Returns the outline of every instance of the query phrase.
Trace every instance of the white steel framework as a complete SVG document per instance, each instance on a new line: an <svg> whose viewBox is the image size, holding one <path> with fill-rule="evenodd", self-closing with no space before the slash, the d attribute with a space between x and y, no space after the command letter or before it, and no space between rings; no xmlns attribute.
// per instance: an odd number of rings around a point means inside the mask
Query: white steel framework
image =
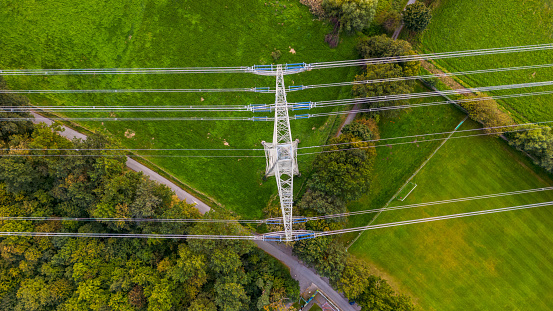
<svg viewBox="0 0 553 311"><path fill-rule="evenodd" d="M264 146L267 161L266 176L275 176L279 192L280 202L282 212L285 237L286 242L294 239L292 232L293 218L293 175L299 175L296 150L297 150L298 140L292 141L289 118L288 107L284 83L282 65L277 65L275 105L275 117L273 139L272 143L261 142Z"/></svg>

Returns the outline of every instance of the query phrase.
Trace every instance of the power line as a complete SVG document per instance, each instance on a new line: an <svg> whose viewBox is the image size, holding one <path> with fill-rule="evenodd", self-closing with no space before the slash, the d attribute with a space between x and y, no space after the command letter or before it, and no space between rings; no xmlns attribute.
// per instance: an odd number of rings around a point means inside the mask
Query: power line
<svg viewBox="0 0 553 311"><path fill-rule="evenodd" d="M163 218L90 218L68 217L23 217L10 216L6 217L0 217L0 221L66 221L89 222L135 222L139 223L142 222L165 223L255 223L260 224L265 222L267 220L247 220L237 219L233 220L217 219L185 219L177 218L171 219L167 218L161 219Z"/></svg>
<svg viewBox="0 0 553 311"><path fill-rule="evenodd" d="M385 228L414 224L430 222L442 220L461 218L482 215L511 211L534 208L537 207L549 206L553 205L552 201L539 203L518 206L494 209L463 213L432 217L396 222L359 227L336 230L331 231L317 232L313 233L315 237L327 236L339 234Z"/></svg>
<svg viewBox="0 0 553 311"><path fill-rule="evenodd" d="M7 154L0 154L0 157L79 157L119 157L123 156L134 157L139 157L143 156L152 157L180 157L203 158L258 158L266 156L244 155L223 155L219 156L215 155L164 155L146 154L137 155L131 154L127 155L99 154ZM458 130L453 133L459 133L484 130L499 130L492 132L468 135L454 136L450 137L450 139L495 135L503 133L521 132L546 128L546 126L531 128L525 128L504 130L500 130L515 127L522 127L543 124L553 123L553 121L545 121L532 123L480 128L462 130ZM430 136L451 134L452 132L446 132L430 133L398 137L383 138L376 140L370 140L354 142L341 143L313 146L299 147L295 149L307 149L356 144L363 143L375 143L387 140L394 140L416 138L422 138ZM406 144L415 144L443 140L443 136L442 138L427 139L403 142L364 146L362 147L320 151L305 153L298 153L297 156L334 152L382 147L387 147ZM67 149L39 149L43 151L52 151L65 150ZM8 149L12 152L24 151L28 149ZM95 149L98 151L109 151L113 149ZM132 151L133 149L120 149ZM162 152L165 149L157 149ZM251 150L261 150L259 149L248 149ZM192 149L186 149L191 151Z"/></svg>
<svg viewBox="0 0 553 311"><path fill-rule="evenodd" d="M364 214L384 212L385 211L398 210L437 205L460 202L464 202L483 199L493 198L539 192L553 190L553 187L546 187L542 188L537 188L533 189L523 190L501 193L491 194L469 197L460 198L429 202L397 206L377 209L357 211L326 215L307 217L306 218L307 221L316 220L338 218Z"/></svg>
<svg viewBox="0 0 553 311"><path fill-rule="evenodd" d="M470 50L451 52L411 55L388 57L339 61L312 63L309 66L310 69L315 69L336 68L352 66L357 66L377 64L407 62L425 60L441 59L462 57L471 56L477 56L497 54L525 52L543 50L553 49L553 44L541 44L537 45L517 46L512 47L472 50Z"/></svg>
<svg viewBox="0 0 553 311"><path fill-rule="evenodd" d="M254 65L255 66L215 67L187 67L165 68L102 68L68 69L8 69L0 70L0 75L101 75L108 74L112 75L121 74L172 74L195 73L252 73L260 75L276 75L276 66L272 65ZM389 57L323 62L317 62L309 64L302 63L288 64L283 64L283 74L292 74L314 69L337 68L351 66L358 66L374 64L394 63L414 61L488 55L508 53L531 52L531 51L548 50L553 48L553 44L539 44L535 45L518 46L486 49L447 52L426 54L419 54Z"/></svg>
<svg viewBox="0 0 553 311"><path fill-rule="evenodd" d="M342 86L370 84L392 82L412 80L425 79L454 76L501 72L523 70L553 67L553 64L542 64L540 65L534 65L511 67L489 69L466 71L456 72L450 73L450 72L435 74L411 76L379 79L363 80L322 84L310 85L295 87L291 91L307 89Z"/></svg>
<svg viewBox="0 0 553 311"><path fill-rule="evenodd" d="M298 147L297 149L304 149L326 147L346 145L361 143L374 143L386 140L392 140L412 138L418 138L439 135L445 135L453 133L459 133L476 131L483 130L493 130L509 128L518 127L523 127L541 124L546 124L553 123L553 119L552 121L545 121L530 123L509 125L489 127L483 127L479 128L462 130L442 132L421 134L398 137L383 138L370 140L352 142L342 143L329 144L316 146ZM538 129L540 128L524 128L519 131L525 131ZM491 133L484 133L484 135L493 135L498 133L496 131ZM472 137L470 136L454 136L450 138ZM418 140L414 143L422 142L429 140L424 140L418 141ZM415 142L406 142L409 143L413 143Z"/></svg>
<svg viewBox="0 0 553 311"><path fill-rule="evenodd" d="M197 235L175 234L128 234L106 233L72 233L50 232L0 232L0 236L13 236L48 237L67 237L100 238L143 238L166 239L202 239L225 240L253 240L258 239L257 236L249 235Z"/></svg>

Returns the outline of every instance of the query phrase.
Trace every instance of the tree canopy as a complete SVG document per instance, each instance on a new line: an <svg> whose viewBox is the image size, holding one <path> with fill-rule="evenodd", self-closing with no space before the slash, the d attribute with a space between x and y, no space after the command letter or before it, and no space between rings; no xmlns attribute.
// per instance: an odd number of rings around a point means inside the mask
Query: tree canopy
<svg viewBox="0 0 553 311"><path fill-rule="evenodd" d="M331 17L338 18L340 25L340 29L349 32L356 31L360 31L367 27L371 22L373 20L378 2L377 0L323 0L322 6L327 16Z"/></svg>
<svg viewBox="0 0 553 311"><path fill-rule="evenodd" d="M423 3L419 1L412 4L407 5L403 13L403 21L406 29L416 32L420 32L424 30L430 22L431 18L432 18L431 9L429 8Z"/></svg>

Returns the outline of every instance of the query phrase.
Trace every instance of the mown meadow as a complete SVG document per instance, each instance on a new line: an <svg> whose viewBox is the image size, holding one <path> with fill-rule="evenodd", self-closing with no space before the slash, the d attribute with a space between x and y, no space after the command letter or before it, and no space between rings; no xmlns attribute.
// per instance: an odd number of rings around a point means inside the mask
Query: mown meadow
<svg viewBox="0 0 553 311"><path fill-rule="evenodd" d="M344 36L338 48L330 50L323 37L332 29L326 23L313 19L307 8L296 1L268 1L246 0L228 2L212 1L109 1L92 1L80 3L72 1L41 2L29 1L3 1L0 24L4 30L0 36L3 47L0 53L0 68L123 68L217 66L248 66L259 64L325 61L357 58L354 37ZM276 193L275 179L263 180L265 158L237 158L179 157L183 155L264 155L259 151L157 152L165 157L146 157L150 161L189 186L245 217L262 217L261 211ZM155 149L217 149L262 149L260 141L271 141L273 125L269 122L233 121L118 121L108 122L79 122L81 126L107 134L126 148ZM275 79L245 74L183 74L179 75L82 76L6 77L9 87L13 89L90 89L274 87ZM254 93L140 93L136 94L39 94L29 96L34 105L122 106L129 105L239 105L274 103L274 95ZM301 140L300 146L320 145L327 140L336 118L317 118L292 121L293 136ZM314 84L352 80L357 68L315 71L285 77L286 85ZM288 102L325 100L351 97L349 89L329 88L292 93L288 97ZM72 113L67 116L140 117L191 116L187 114L117 112L98 114ZM301 157L299 164L302 171L308 171L313 157ZM249 113L223 114L195 113L194 116L253 116ZM274 60L271 54L278 50L282 56ZM136 154L153 154L146 151L137 151ZM304 179L297 178L298 189ZM270 113L258 113L257 116L270 116Z"/></svg>
<svg viewBox="0 0 553 311"><path fill-rule="evenodd" d="M421 37L421 47L424 52L441 52L551 43L553 39L553 2L546 0L531 0L527 1L511 0L500 1L490 0L441 0L433 13L433 18L426 31ZM472 70L542 64L549 64L553 54L550 49L549 51L529 52L441 60L437 62L450 72ZM482 74L459 77L471 87L549 81L553 73L552 67L508 72L497 75ZM533 122L553 120L553 109L551 109L552 96L548 95L504 100L499 102L517 118ZM528 92L539 90L551 90L551 87L509 91L513 93Z"/></svg>

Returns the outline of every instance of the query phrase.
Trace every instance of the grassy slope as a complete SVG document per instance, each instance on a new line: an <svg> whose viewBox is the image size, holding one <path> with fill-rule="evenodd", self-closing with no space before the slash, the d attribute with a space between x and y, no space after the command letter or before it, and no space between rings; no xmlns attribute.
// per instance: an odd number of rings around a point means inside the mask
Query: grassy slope
<svg viewBox="0 0 553 311"><path fill-rule="evenodd" d="M553 41L553 3L549 0L441 0L441 5L433 12L433 19L422 38L422 44L424 52L440 52L549 43ZM443 60L438 62L450 71L470 70L539 64L548 64L553 55L553 50L542 52L530 52ZM481 86L544 81L548 81L553 74L553 68L491 74L484 74L461 77L461 79L473 86ZM534 121L553 120L553 111L551 104L553 97L549 95L506 100L503 104L511 111L523 119ZM510 93L524 92L519 90Z"/></svg>
<svg viewBox="0 0 553 311"><path fill-rule="evenodd" d="M520 310L524 309L547 310L553 303L553 282L550 276L553 271L553 220L550 207L535 209L377 230L367 232L350 248L351 252L372 262L399 280L403 290L413 293L422 307L427 310ZM404 202L396 202L391 206L527 189L553 185L553 180L537 169L525 158L498 139L489 137L458 138L449 141L419 174L413 181L419 185ZM486 209L519 205L553 200L553 191L412 209L384 212L375 223L383 223ZM469 122L460 129L476 125Z"/></svg>
<svg viewBox="0 0 553 311"><path fill-rule="evenodd" d="M313 19L307 8L294 1L273 1L245 0L225 2L217 1L124 1L71 1L39 2L28 0L2 1L0 16L1 35L0 68L60 68L243 66L272 63L271 52L277 49L282 51L281 63L322 61L355 58L354 39L346 36L338 49L329 49L323 40L329 26ZM184 182L214 198L245 217L260 217L262 209L276 192L275 180L262 181L265 164L264 158L169 158L151 157L152 161ZM262 148L259 141L272 139L272 124L260 122L172 122L128 122L82 123L88 128L105 131L128 148ZM13 89L159 88L207 88L273 86L275 80L251 75L207 74L203 75L178 75L19 77L7 79ZM275 99L271 94L196 93L192 94L88 94L38 95L30 97L37 105L171 105L272 103ZM327 137L335 119L316 118L292 123L293 137L301 139L301 146L322 144ZM351 80L357 69L346 69L315 71L284 78L286 84L309 84L335 82ZM329 88L288 94L288 101L323 100L350 97L347 89ZM312 157L301 157L299 164L302 170L309 168ZM135 131L135 136L129 140L123 136L127 130ZM147 116L138 114L117 113L111 116ZM247 153L237 151L231 154L243 155ZM297 54L289 53L291 46ZM224 147L225 140L231 147Z"/></svg>

